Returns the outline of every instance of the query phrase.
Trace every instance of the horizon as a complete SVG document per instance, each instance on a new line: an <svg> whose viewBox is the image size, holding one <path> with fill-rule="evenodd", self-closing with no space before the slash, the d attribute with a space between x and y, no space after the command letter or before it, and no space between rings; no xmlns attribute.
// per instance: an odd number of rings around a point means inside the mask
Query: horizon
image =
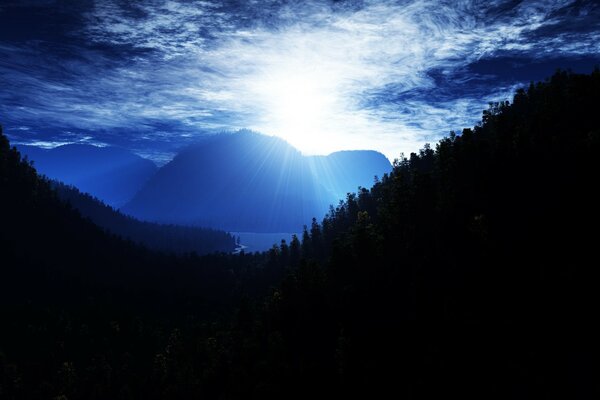
<svg viewBox="0 0 600 400"><path fill-rule="evenodd" d="M115 1L80 1L32 0L6 3L0 6L0 84L0 115L8 137L15 143L49 147L73 143L120 147L162 164L188 144L218 132L246 129L282 138L306 155L324 155L343 150L376 150L391 160L418 150L426 143L434 143L451 132L475 125L489 102L510 100L517 88L545 78L558 68L588 73L599 64L600 5L595 2L566 0L521 2L495 1L482 5L474 1L451 4L439 1L341 1L311 0L294 6L277 0L263 2L260 6L226 2L143 1L132 5Z"/></svg>
<svg viewBox="0 0 600 400"><path fill-rule="evenodd" d="M206 143L206 139L218 138L220 136L226 136L242 134L248 134L262 136L277 139L282 141L296 150L304 157L328 157L338 153L351 152L373 152L384 156L391 164L395 161L389 159L385 154L379 151L370 149L359 149L337 150L324 154L308 154L295 147L284 138L274 135L268 135L263 133L242 129L237 131L226 131L209 134L198 137L196 141L186 143L172 153L172 155L157 159L146 156L121 146L108 144L82 141L78 142L55 143L41 142L30 142L30 143L15 141L10 143L18 148L16 149L30 148L32 147L44 151L48 151L57 149L68 146L77 146L90 147L102 149L114 149L127 152L140 157L153 163L158 167L162 167L172 161L180 154L187 150L201 146Z"/></svg>

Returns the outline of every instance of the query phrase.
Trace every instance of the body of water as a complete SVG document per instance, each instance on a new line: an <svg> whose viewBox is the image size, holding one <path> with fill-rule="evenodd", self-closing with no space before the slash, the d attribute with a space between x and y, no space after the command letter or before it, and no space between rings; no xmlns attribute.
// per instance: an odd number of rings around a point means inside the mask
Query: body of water
<svg viewBox="0 0 600 400"><path fill-rule="evenodd" d="M282 238L289 244L293 234L296 234L300 240L301 238L301 233L266 233L242 232L229 232L236 237L240 236L240 245L236 251L237 252L242 250L246 252L267 251L275 244L280 245Z"/></svg>

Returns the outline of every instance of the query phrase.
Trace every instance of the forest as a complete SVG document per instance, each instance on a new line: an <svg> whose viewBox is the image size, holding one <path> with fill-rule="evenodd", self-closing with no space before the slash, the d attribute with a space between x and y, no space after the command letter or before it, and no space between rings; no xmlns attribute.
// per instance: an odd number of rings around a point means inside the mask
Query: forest
<svg viewBox="0 0 600 400"><path fill-rule="evenodd" d="M124 214L87 193L82 192L74 186L57 181L52 181L51 183L60 199L72 206L84 217L88 218L95 224L105 229L109 232L141 244L150 249L181 254L194 252L201 255L217 252L231 252L236 248L235 238L230 234L222 231L206 228L153 223L139 220Z"/></svg>
<svg viewBox="0 0 600 400"><path fill-rule="evenodd" d="M490 104L476 127L457 132L413 154L398 156L391 173L379 177L371 189L361 188L330 209L324 220L314 219L299 238L275 245L266 253L166 254L108 233L62 200L53 186L0 134L0 275L0 399L130 399L341 398L393 396L399 398L595 398L598 394L598 309L600 297L597 253L600 195L597 188L600 176L600 68L589 74L558 71L551 78L518 90L511 101Z"/></svg>

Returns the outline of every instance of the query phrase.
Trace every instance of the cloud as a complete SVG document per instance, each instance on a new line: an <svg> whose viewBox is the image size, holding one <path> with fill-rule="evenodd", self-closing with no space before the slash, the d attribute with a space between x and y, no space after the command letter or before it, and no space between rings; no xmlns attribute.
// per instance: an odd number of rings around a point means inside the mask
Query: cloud
<svg viewBox="0 0 600 400"><path fill-rule="evenodd" d="M0 64L0 71L14 81L13 96L2 96L2 115L12 114L20 126L37 119L53 126L94 131L102 142L130 141L132 147L170 148L207 132L248 128L281 136L308 153L325 153L341 149L370 148L384 152L390 158L415 150L452 130L475 124L489 101L509 99L516 86L527 82L504 75L500 81L501 70L482 73L471 67L486 60L506 59L507 55L527 60L569 59L600 54L598 40L600 13L595 3L569 0L509 1L318 1L298 2L276 1L159 1L127 2L103 0L81 14L82 24L71 31L71 38L80 38L71 51L78 57L57 57L55 52L4 45L0 50L12 60Z"/></svg>

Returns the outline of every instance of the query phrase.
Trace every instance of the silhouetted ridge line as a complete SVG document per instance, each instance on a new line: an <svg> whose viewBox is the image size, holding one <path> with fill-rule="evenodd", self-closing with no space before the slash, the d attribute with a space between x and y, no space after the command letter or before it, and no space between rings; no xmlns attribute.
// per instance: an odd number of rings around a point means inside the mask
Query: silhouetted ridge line
<svg viewBox="0 0 600 400"><path fill-rule="evenodd" d="M124 149L109 146L103 147L81 144L68 144L49 149L43 149L33 146L19 145L18 150L32 160L37 171L53 179L76 187L82 191L93 195L112 207L120 207L130 200L148 179L156 172L157 168L153 162Z"/></svg>

